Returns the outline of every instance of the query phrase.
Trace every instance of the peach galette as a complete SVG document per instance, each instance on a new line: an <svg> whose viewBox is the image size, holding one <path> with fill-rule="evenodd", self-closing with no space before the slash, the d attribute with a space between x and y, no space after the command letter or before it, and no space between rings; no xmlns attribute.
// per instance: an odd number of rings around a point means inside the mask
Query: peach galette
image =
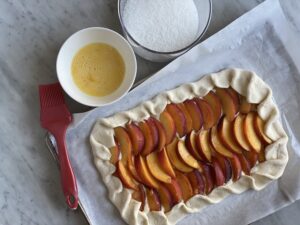
<svg viewBox="0 0 300 225"><path fill-rule="evenodd" d="M264 132L265 122L258 114L256 109L257 105L248 102L232 88L215 88L202 98L196 97L177 104L169 103L160 115L157 115L157 119L153 116L139 122L131 121L123 126L114 127L115 145L110 148L112 157L109 161L117 167L114 175L120 179L124 187L133 190L132 198L141 202L140 210L144 210L146 203L151 211L159 211L163 208L165 212L170 211L174 205L181 201L185 202L195 195L208 195L214 188L224 185L230 180L234 182L240 179L242 172L246 175L250 175L253 167L257 164L265 161L265 147L273 142Z"/></svg>
<svg viewBox="0 0 300 225"><path fill-rule="evenodd" d="M96 124L91 136L91 140L96 164L109 188L110 198L119 209L124 219L131 224L143 224L144 219L150 224L174 224L187 213L199 210L206 205L221 200L231 193L241 193L251 187L256 190L262 189L268 182L281 176L287 161L286 136L278 120L278 111L271 97L271 89L253 73L235 69L208 75L197 82L190 84L191 90L187 90L185 85L170 91L165 95L159 95L151 101L128 112L117 114L112 117L103 119Z"/></svg>

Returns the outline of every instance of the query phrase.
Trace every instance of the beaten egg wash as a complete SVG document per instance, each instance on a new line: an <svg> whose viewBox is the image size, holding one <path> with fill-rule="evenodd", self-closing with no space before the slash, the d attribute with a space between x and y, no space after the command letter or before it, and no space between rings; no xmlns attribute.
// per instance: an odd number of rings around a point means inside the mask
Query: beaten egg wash
<svg viewBox="0 0 300 225"><path fill-rule="evenodd" d="M89 95L96 96L105 96L110 94L116 90L121 84L123 80L125 71L125 65L123 60L121 56L117 50L113 47L107 44L101 43L94 43L85 46L79 50L73 59L71 67L72 76L75 83L79 89Z"/></svg>

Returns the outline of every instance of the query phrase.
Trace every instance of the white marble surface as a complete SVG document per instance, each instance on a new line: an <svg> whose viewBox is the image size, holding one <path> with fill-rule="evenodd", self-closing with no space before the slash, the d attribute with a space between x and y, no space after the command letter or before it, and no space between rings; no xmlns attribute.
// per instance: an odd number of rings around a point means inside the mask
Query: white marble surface
<svg viewBox="0 0 300 225"><path fill-rule="evenodd" d="M105 26L120 32L120 27L117 15L117 0L54 0L50 1L34 0L21 1L17 0L0 0L0 7L0 141L0 224L29 225L34 224L53 225L68 224L76 225L88 224L80 211L73 212L67 209L61 192L57 168L44 144L44 132L39 125L39 110L37 86L40 83L47 83L56 81L55 66L55 59L60 46L67 37L77 30L91 26ZM263 0L213 0L213 18L206 37L210 36L242 14L257 5ZM254 224L297 224L300 218L299 214L300 204L296 203L289 207L259 221ZM151 63L138 59L138 80L160 69L165 64ZM284 10L289 11L299 11L300 7L296 0L284 1ZM69 106L73 112L84 111L88 109L68 99ZM300 18L291 16L296 29L300 29Z"/></svg>

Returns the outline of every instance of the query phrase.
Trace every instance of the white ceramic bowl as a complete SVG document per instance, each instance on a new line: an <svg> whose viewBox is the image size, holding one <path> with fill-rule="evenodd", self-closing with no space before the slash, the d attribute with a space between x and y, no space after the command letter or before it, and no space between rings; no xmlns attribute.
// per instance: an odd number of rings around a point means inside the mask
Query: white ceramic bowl
<svg viewBox="0 0 300 225"><path fill-rule="evenodd" d="M135 54L127 41L119 34L107 28L95 27L91 27L78 31L68 38L62 46L57 57L56 67L58 79L65 92L73 99L82 104L95 107L110 104L116 101L125 95L129 91L133 84L136 76L137 66ZM99 97L87 95L79 89L73 80L71 72L71 65L74 57L78 50L87 45L93 43L99 42L109 44L117 49L123 58L125 65L125 73L123 81L117 90L107 96Z"/></svg>

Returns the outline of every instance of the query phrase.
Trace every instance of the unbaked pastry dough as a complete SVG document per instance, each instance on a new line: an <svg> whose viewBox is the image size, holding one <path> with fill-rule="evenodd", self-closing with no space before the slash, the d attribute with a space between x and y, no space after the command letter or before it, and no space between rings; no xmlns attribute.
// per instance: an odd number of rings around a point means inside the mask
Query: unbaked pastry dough
<svg viewBox="0 0 300 225"><path fill-rule="evenodd" d="M184 84L174 89L164 92L132 109L118 113L110 117L97 120L91 133L90 138L95 164L103 179L108 188L109 196L110 200L115 204L124 220L129 224L134 225L173 225L184 217L189 213L196 212L210 204L214 204L219 202L232 193L239 194L251 188L258 191L262 189L273 180L278 179L282 174L288 161L287 143L288 139L286 134L280 122L279 112L272 98L272 91L269 86L260 79L255 73L239 69L227 69L220 72L209 74L194 83ZM230 86L248 99L248 102L258 104L258 113L262 119L266 120L265 132L274 142L270 145L266 147L266 161L255 166L251 171L251 177L243 174L241 178L235 182L230 181L224 185L216 188L208 195L197 195L193 197L185 203L183 201L174 206L170 212L164 213L163 209L158 212L150 212L146 203L144 212L138 210L141 203L131 198L132 190L124 188L119 178L112 176L115 170L115 166L109 162L111 156L109 148L115 145L113 137L113 128L119 126L123 126L129 121L134 121L139 122L151 116L157 117L163 111L167 104L171 102L176 103L182 102L187 99L204 96L215 87L226 88Z"/></svg>

